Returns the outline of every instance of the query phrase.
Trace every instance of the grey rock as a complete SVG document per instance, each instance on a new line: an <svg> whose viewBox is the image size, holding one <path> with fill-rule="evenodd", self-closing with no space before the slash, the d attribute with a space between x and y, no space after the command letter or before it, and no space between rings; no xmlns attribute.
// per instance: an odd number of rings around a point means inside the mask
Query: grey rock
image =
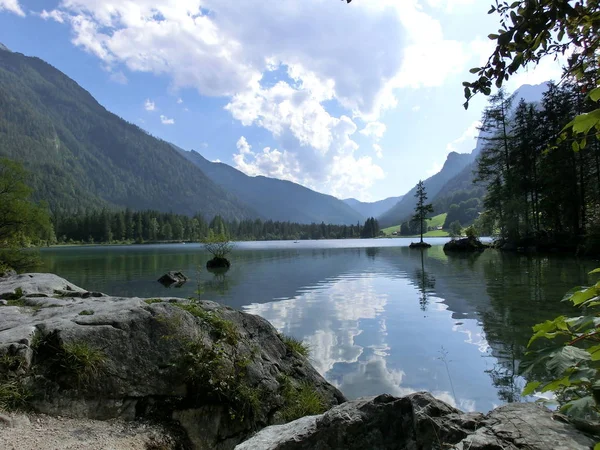
<svg viewBox="0 0 600 450"><path fill-rule="evenodd" d="M187 277L181 272L170 271L162 276L157 281L166 286L170 286L174 284L178 286L182 285L187 281Z"/></svg>
<svg viewBox="0 0 600 450"><path fill-rule="evenodd" d="M399 399L388 395L360 399L337 406L322 415L305 417L284 425L268 426L250 439L237 446L236 450L260 449L265 450L331 450L335 449L354 450L364 449L379 450L453 449L460 450L515 450L519 449L540 450L552 449L590 450L595 441L577 430L570 424L554 420L550 411L535 404L512 404L498 408L487 415L476 413L463 413L436 399L427 393L416 393Z"/></svg>
<svg viewBox="0 0 600 450"><path fill-rule="evenodd" d="M86 295L87 291L52 274L26 274L0 279L0 293L13 293L18 289L25 295L16 306L2 306L0 313L0 354L19 358L18 370L0 371L0 376L16 377L33 392L30 405L35 411L47 414L94 419L124 419L151 418L164 421L177 420L187 431L196 448L230 449L257 430L276 422L278 413L285 405L283 379L295 386L308 382L321 396L328 408L346 400L343 395L321 377L305 358L288 349L274 327L264 319L207 301L192 304L187 300L173 298L149 299ZM90 375L68 372L64 363L66 351L74 346L81 346L99 356L100 361ZM26 297L31 294L46 294L51 297ZM253 400L253 408L241 410ZM245 394L247 402L236 399Z"/></svg>

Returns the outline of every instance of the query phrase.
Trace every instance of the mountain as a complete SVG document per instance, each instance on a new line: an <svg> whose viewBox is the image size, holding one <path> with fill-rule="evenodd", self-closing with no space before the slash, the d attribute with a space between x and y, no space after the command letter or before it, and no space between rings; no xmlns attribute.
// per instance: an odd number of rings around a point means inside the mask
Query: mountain
<svg viewBox="0 0 600 450"><path fill-rule="evenodd" d="M20 161L31 174L31 185L34 190L34 198L47 201L53 211L73 212L85 208L112 207L127 207L138 210L149 209L186 214L202 213L207 219L219 213L227 219L255 217L255 213L235 197L219 187L167 143L154 137L106 110L85 90L63 73L40 59L7 51L4 45L0 51L0 156Z"/></svg>
<svg viewBox="0 0 600 450"><path fill-rule="evenodd" d="M362 202L353 198L344 199L343 201L362 215L363 219L371 217L378 217L390 209L404 197L402 195L397 197L391 197L375 202Z"/></svg>
<svg viewBox="0 0 600 450"><path fill-rule="evenodd" d="M179 149L180 154L184 156L204 172L210 179L221 187L235 195L265 219L303 223L355 224L364 221L363 216L342 201L332 196L316 192L293 182L259 176L251 177L232 167L222 163L211 162L195 151L190 152Z"/></svg>
<svg viewBox="0 0 600 450"><path fill-rule="evenodd" d="M465 225L473 221L481 210L483 199L486 194L486 188L482 185L472 183L475 177L476 161L484 147L486 142L483 138L490 137L488 132L480 131L475 148L472 152L473 161L445 184L437 195L431 198L436 212L448 212L445 228L454 220L459 219L461 224ZM539 103L548 87L548 81L537 85L521 85L513 94L513 110L522 98L529 103Z"/></svg>
<svg viewBox="0 0 600 450"><path fill-rule="evenodd" d="M451 152L447 157L446 161L440 172L425 180L424 183L428 197L431 201L443 188L445 184L460 172L468 165L473 162L473 154L462 154L455 152ZM413 187L396 205L379 217L379 223L382 228L390 226L396 225L408 219L413 213L416 203L415 195L416 187Z"/></svg>

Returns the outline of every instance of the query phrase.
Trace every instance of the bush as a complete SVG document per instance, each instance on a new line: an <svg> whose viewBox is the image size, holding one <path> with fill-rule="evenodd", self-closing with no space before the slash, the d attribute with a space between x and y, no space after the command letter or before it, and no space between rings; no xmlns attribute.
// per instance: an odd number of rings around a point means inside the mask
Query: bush
<svg viewBox="0 0 600 450"><path fill-rule="evenodd" d="M534 333L529 342L528 347L540 339L546 339L551 342L540 350L532 350L527 353L527 360L523 362L523 375L531 374L534 367L541 367L543 372L550 375L550 380L529 380L522 395L530 395L535 392L553 392L556 396L561 412L573 418L598 421L600 417L600 344L598 338L600 334L600 282L590 287L572 290L562 300L570 302L575 306L581 308L581 313L573 317L560 316L551 321L547 321L533 327ZM596 269L589 274L600 274L600 269Z"/></svg>
<svg viewBox="0 0 600 450"><path fill-rule="evenodd" d="M470 239L475 239L478 237L474 226L472 225L471 225L464 230L466 236Z"/></svg>

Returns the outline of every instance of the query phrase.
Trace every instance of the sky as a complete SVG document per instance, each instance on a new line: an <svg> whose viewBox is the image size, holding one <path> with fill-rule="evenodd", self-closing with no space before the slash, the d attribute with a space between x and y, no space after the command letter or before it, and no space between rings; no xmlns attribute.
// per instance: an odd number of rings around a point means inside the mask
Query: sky
<svg viewBox="0 0 600 450"><path fill-rule="evenodd" d="M469 69L484 64L494 47L486 36L498 30L498 17L487 14L490 0L356 0L350 2L335 0L0 0L0 43L17 52L45 60L75 80L109 110L159 137L188 150L194 149L210 160L227 163L251 176L262 175L290 180L327 194L373 201L406 193L420 180L439 172L449 151L469 152L474 148L478 122L487 99L478 96L465 112L462 82L470 79ZM560 66L550 59L511 78L506 88L514 90L523 84L536 84L560 77Z"/></svg>

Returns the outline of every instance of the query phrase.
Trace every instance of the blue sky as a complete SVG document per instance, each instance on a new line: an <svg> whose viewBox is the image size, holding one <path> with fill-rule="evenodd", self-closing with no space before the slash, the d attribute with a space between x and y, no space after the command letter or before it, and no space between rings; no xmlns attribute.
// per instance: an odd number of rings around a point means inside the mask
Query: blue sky
<svg viewBox="0 0 600 450"><path fill-rule="evenodd" d="M467 112L462 108L462 81L469 78L468 69L483 63L493 48L486 36L498 28L496 16L488 16L489 0L355 0L350 4L337 0L116 0L0 0L0 41L14 51L42 58L75 80L108 109L153 134L183 148L196 150L209 159L222 161L250 174L288 179L329 194L371 201L406 193L418 180L439 171L449 151L470 152L474 146L474 134L486 99L477 98ZM549 60L511 79L508 88L513 90L522 84L536 84L561 75L558 64Z"/></svg>

